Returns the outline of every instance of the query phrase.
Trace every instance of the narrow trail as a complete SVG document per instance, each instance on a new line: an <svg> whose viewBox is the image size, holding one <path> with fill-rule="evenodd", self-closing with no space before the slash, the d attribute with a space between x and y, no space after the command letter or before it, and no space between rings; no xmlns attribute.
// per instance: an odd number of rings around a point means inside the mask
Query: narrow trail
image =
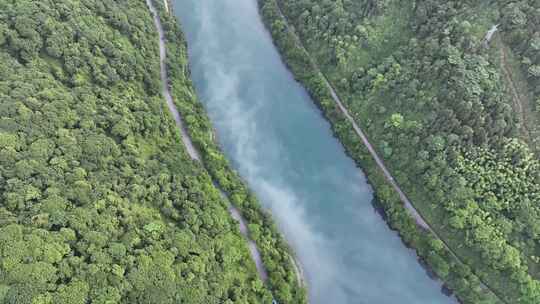
<svg viewBox="0 0 540 304"><path fill-rule="evenodd" d="M185 128L180 115L173 101L172 95L170 90L166 64L166 40L161 21L152 0L146 0L147 5L153 17L155 26L158 32L159 36L160 64L160 71L162 83L162 92L166 99L169 110L173 116L177 126L180 131L182 141L189 155L192 159L202 163L200 154L194 146ZM218 185L214 183L223 198L228 204L228 210L233 218L239 223L240 232L248 243L248 247L252 258L255 263L258 273L262 281L266 283L268 279L267 271L262 261L261 254L254 241L249 238L249 234L246 223L240 212L230 201L224 192ZM167 0L164 1L168 12L168 7Z"/></svg>
<svg viewBox="0 0 540 304"><path fill-rule="evenodd" d="M531 137L531 133L528 127L525 112L523 108L523 100L515 83L512 76L512 72L509 67L509 63L507 57L506 47L501 41L501 64L503 69L503 73L506 81L509 85L514 105L517 109L520 116L522 122L521 127L524 134L528 138L528 142L531 142L532 138Z"/></svg>
<svg viewBox="0 0 540 304"><path fill-rule="evenodd" d="M442 241L445 247L456 260L463 264L467 265L438 233L434 229L425 219L416 208L405 194L387 168L382 159L378 154L373 146L369 141L363 130L358 125L346 108L338 95L336 91L313 58L310 56L309 60L316 71L323 77L325 84L329 90L333 99L343 114L352 125L355 132L360 138L365 147L366 147L387 181L398 194L405 207L416 222L418 226L433 234L437 238ZM289 21L279 5L279 1L276 2L280 14L285 22L287 29L293 33L297 41L307 54L309 54L299 36L296 32L294 26L289 25ZM483 288L488 290L503 303L508 303L501 297L481 279L477 276Z"/></svg>

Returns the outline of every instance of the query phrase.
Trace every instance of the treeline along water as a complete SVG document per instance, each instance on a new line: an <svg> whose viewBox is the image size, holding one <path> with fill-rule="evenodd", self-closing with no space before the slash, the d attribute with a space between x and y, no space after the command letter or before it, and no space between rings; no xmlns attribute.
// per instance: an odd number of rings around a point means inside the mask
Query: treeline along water
<svg viewBox="0 0 540 304"><path fill-rule="evenodd" d="M198 94L214 124L221 145L233 164L273 215L287 239L296 252L305 272L311 303L392 304L396 303L427 304L451 303L455 301L442 294L440 283L431 280L416 259L415 253L404 246L395 232L391 231L372 206L373 195L364 175L346 155L339 142L333 137L329 126L300 85L295 81L282 62L260 19L255 0L173 0L175 13L181 22L188 40L192 75Z"/></svg>

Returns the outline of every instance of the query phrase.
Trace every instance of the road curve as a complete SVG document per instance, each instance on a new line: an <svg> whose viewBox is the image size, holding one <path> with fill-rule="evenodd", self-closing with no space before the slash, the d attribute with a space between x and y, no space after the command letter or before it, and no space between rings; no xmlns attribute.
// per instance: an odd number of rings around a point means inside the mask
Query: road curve
<svg viewBox="0 0 540 304"><path fill-rule="evenodd" d="M170 90L166 64L166 41L164 31L158 14L152 0L146 0L146 3L153 17L155 26L158 32L159 36L160 64L160 70L162 86L162 92L165 97L169 110L173 116L177 126L181 134L182 141L189 155L192 159L202 163L200 155L196 148L194 146L185 128L180 115L173 101L172 95ZM268 278L268 275L265 267L262 261L261 255L254 241L249 238L249 234L246 223L240 212L235 206L231 204L226 194L215 184L216 188L219 189L221 195L229 204L228 210L233 218L239 223L241 233L248 243L249 250L252 258L255 263L258 273L262 281L266 283Z"/></svg>
<svg viewBox="0 0 540 304"><path fill-rule="evenodd" d="M348 111L339 97L334 88L318 66L314 59L310 56L309 57L310 63L314 68L323 78L325 83L331 94L332 98L346 118L352 125L355 132L360 138L365 147L366 147L387 181L398 194L402 202L407 210L414 219L418 226L433 234L435 237L443 242L444 246L453 257L462 264L467 265L463 261L448 244L427 222L414 206L412 203L402 190L370 142L365 134ZM286 28L294 34L296 39L299 44L309 56L309 53L303 44L299 36L296 32L293 26L290 25L286 16L279 5L279 1L276 1L277 8L285 23ZM488 290L503 303L508 303L498 294L482 280L477 276L483 288Z"/></svg>
<svg viewBox="0 0 540 304"><path fill-rule="evenodd" d="M166 100L169 110L173 116L180 132L183 143L190 157L195 160L202 161L199 153L195 148L186 130L180 115L174 103L169 85L169 81L166 64L166 40L164 31L158 14L152 0L145 0L153 17L155 26L158 32L159 36L160 69L160 74L162 85L162 92Z"/></svg>

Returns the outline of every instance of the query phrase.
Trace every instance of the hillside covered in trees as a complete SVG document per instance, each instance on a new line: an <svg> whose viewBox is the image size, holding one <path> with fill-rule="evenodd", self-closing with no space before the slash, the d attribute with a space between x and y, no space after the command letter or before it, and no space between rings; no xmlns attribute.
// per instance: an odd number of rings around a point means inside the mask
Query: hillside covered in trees
<svg viewBox="0 0 540 304"><path fill-rule="evenodd" d="M45 0L0 0L0 303L36 304L133 303L271 303L271 296L259 279L243 238L207 172L187 156L172 118L160 93L158 38L149 10L143 0ZM176 68L186 70L185 57L181 60ZM191 91L187 81L181 89L175 84L177 90Z"/></svg>
<svg viewBox="0 0 540 304"><path fill-rule="evenodd" d="M405 209L397 204L384 206L391 224L399 229L405 241L413 245L432 268L465 303L512 303L531 304L540 302L540 197L539 128L540 60L540 0L487 1L309 0L259 0L262 14L278 46L295 75L316 99L349 153L368 173L382 203L396 194L376 176L373 161L366 157L365 149L330 97L323 79L327 78L385 161L392 174L422 215L436 231L444 243L420 233L412 220L405 216ZM486 32L498 23L499 30L488 44L485 40Z"/></svg>

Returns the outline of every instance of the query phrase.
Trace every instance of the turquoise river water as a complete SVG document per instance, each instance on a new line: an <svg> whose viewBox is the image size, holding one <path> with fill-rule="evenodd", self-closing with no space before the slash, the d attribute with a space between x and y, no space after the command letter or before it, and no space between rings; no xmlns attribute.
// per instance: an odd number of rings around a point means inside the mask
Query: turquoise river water
<svg viewBox="0 0 540 304"><path fill-rule="evenodd" d="M318 304L438 304L455 303L455 299L445 296L441 291L441 283L431 279L417 260L415 253L405 247L395 232L391 231L372 205L373 195L364 175L346 155L340 143L333 137L329 126L305 91L294 79L283 63L264 26L258 13L256 0L173 0L174 10L181 23L188 40L192 76L199 97L205 106L214 125L222 148L235 167L258 196L264 206L269 209L289 243L295 251L305 273L311 303Z"/></svg>

